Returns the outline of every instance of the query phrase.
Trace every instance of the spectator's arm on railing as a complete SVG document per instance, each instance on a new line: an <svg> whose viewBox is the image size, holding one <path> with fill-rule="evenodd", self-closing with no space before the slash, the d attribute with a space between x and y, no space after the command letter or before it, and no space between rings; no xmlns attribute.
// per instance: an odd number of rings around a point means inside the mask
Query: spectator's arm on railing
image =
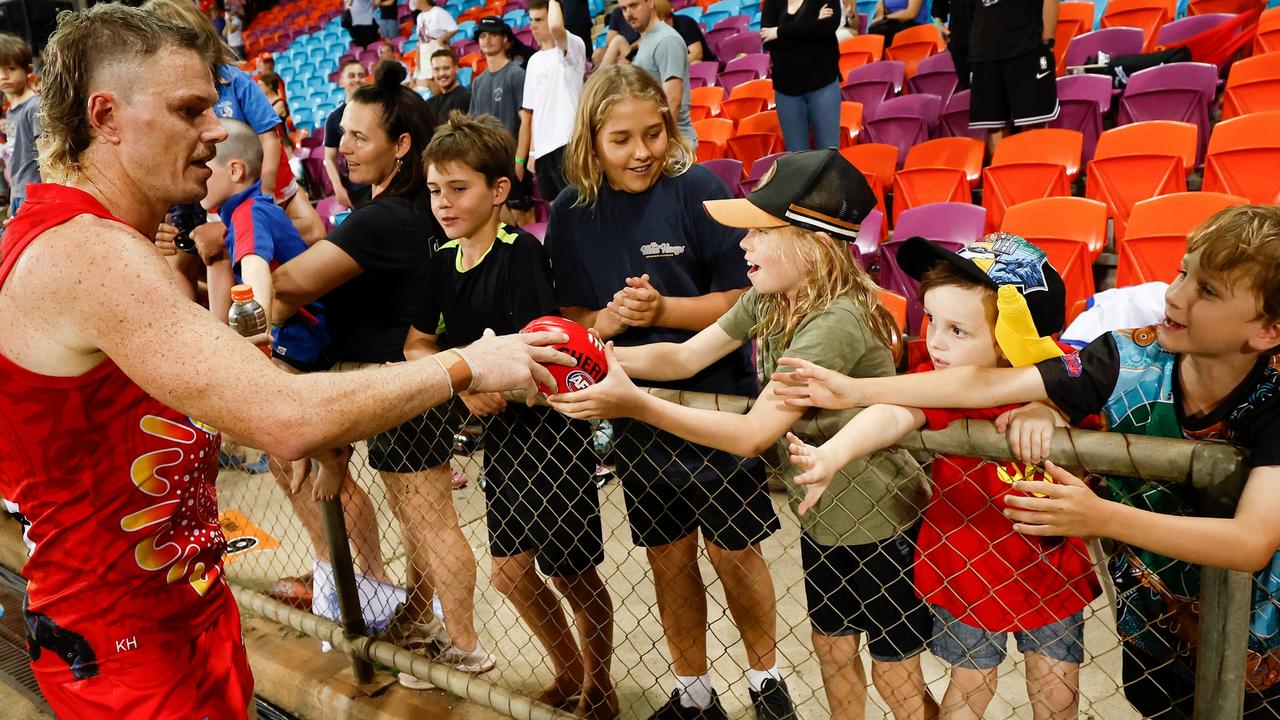
<svg viewBox="0 0 1280 720"><path fill-rule="evenodd" d="M781 358L778 365L793 368L794 372L776 371L771 379L779 385L777 393L788 405L834 409L843 409L887 403L926 408L979 408L1015 403L1048 400L1047 393L1039 371L1033 366L1014 368L960 367L897 376L854 379L802 359Z"/></svg>
<svg viewBox="0 0 1280 720"><path fill-rule="evenodd" d="M1223 518L1178 516L1151 512L1098 497L1077 477L1048 461L1045 466L1056 482L1016 482L1013 489L1025 493L1040 493L1043 497L1009 495L1006 499L1006 515L1015 522L1014 529L1029 535L1070 535L1106 537L1186 562L1254 573L1266 567L1280 546L1280 524L1275 521L1275 509L1280 506L1280 466L1257 467L1251 471L1233 517Z"/></svg>

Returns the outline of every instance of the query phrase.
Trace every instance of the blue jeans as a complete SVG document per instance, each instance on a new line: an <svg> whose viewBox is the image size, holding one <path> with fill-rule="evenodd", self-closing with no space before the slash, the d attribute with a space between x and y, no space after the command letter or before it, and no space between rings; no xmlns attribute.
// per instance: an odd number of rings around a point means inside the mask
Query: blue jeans
<svg viewBox="0 0 1280 720"><path fill-rule="evenodd" d="M810 127L817 148L835 148L839 147L841 93L838 80L820 89L800 95L788 95L778 92L775 99L777 113L783 135L785 150L789 152L813 149L810 143Z"/></svg>

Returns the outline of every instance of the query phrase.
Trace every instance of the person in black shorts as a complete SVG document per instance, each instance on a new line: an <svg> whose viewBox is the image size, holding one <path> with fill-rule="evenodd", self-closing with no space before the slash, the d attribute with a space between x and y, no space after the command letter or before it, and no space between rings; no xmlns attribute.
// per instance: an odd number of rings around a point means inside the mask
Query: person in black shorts
<svg viewBox="0 0 1280 720"><path fill-rule="evenodd" d="M1056 93L1056 62L1053 51L1059 0L977 0L974 5L969 41L968 63L971 71L970 128L990 130L989 141L992 145L1003 137L1008 127L1021 128L1046 124L1058 116L1059 108Z"/></svg>
<svg viewBox="0 0 1280 720"><path fill-rule="evenodd" d="M509 599L546 651L556 674L552 685L538 699L553 705L578 708L588 718L613 718L619 707L608 672L612 649L612 601L597 568L604 560L599 501L593 475L597 460L590 443L590 424L565 418L550 408L508 404L501 395L463 393L459 396L473 414L482 417L486 426L485 489L493 585ZM487 332L517 332L535 318L559 314L549 257L536 237L501 223L499 215L515 172L515 141L494 116L470 119L456 111L436 133L424 156L432 209L449 239L433 257L427 287L405 344L405 356L411 360L469 343ZM538 574L541 569L567 599L580 634L576 641L558 597Z"/></svg>

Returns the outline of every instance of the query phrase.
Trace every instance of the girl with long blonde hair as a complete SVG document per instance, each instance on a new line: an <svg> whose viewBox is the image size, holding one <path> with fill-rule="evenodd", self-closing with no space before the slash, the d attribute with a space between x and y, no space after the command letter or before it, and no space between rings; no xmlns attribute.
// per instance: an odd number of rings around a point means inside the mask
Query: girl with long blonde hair
<svg viewBox="0 0 1280 720"><path fill-rule="evenodd" d="M892 323L880 308L876 285L850 258L846 243L856 240L860 220L875 206L875 197L863 176L834 150L791 153L780 158L748 199L704 201L705 213L724 226L750 229L741 242L752 287L716 322L684 342L608 349L609 375L600 385L550 399L554 407L575 418L631 417L693 442L745 457L758 455L774 445L786 456L788 431L805 410L783 404L770 380L781 356L806 358L856 377L892 375ZM798 471L789 464L781 469L790 501L803 529L801 551L813 644L819 660L832 718L865 718L866 682L858 652L860 635L866 632L874 683L898 719L934 717L937 709L925 688L919 657L930 635L932 618L913 587L914 541L928 489L918 464L903 450L874 453L843 468L826 494L811 496L793 480ZM629 376L664 382L693 376L722 357L746 347L752 339L758 341L758 371L764 390L746 415L687 407L659 399L635 387ZM766 681L754 701L777 687Z"/></svg>

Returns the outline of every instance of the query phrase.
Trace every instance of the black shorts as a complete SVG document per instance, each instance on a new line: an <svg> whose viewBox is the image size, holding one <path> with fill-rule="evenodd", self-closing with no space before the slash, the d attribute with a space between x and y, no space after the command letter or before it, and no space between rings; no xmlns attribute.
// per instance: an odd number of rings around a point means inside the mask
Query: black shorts
<svg viewBox="0 0 1280 720"><path fill-rule="evenodd" d="M764 463L757 458L742 459L729 454L689 443L675 436L634 421L615 421L615 454L624 492L633 544L642 547L654 547L670 544L700 530L707 540L721 548L732 551L743 550L764 540L780 528L779 520L768 495Z"/></svg>
<svg viewBox="0 0 1280 720"><path fill-rule="evenodd" d="M988 61L976 61L971 63L970 129L1000 129L1010 122L1016 126L1045 123L1056 118L1059 112L1056 90L1056 62L1051 48L1043 46L1022 55L1004 60Z"/></svg>
<svg viewBox="0 0 1280 720"><path fill-rule="evenodd" d="M565 147L561 147L537 158L535 166L536 179L542 200L548 203L552 203L567 184L564 174L564 159Z"/></svg>
<svg viewBox="0 0 1280 720"><path fill-rule="evenodd" d="M527 552L534 552L540 572L552 577L571 577L591 570L604 561L599 499L594 474L598 459L590 443L591 428L588 422L571 420L547 407L531 408L513 404L500 414L484 418L486 442L484 461L486 513L490 552L495 557L508 557Z"/></svg>
<svg viewBox="0 0 1280 720"><path fill-rule="evenodd" d="M533 194L533 173L525 171L523 179L512 176L511 181L511 187L506 204L513 211L525 212L533 209L534 205Z"/></svg>
<svg viewBox="0 0 1280 720"><path fill-rule="evenodd" d="M460 415L456 409L455 401L451 401L431 409L399 426L378 434L368 440L368 463L373 470L398 473L416 473L448 463L452 455L455 433L460 423Z"/></svg>
<svg viewBox="0 0 1280 720"><path fill-rule="evenodd" d="M913 569L915 544L919 529L918 525L880 542L843 546L822 546L802 532L801 547L807 605L811 626L816 633L826 636L847 636L866 632L869 652L875 660L897 661L916 656L924 650L932 632L933 619L930 611L915 593Z"/></svg>

